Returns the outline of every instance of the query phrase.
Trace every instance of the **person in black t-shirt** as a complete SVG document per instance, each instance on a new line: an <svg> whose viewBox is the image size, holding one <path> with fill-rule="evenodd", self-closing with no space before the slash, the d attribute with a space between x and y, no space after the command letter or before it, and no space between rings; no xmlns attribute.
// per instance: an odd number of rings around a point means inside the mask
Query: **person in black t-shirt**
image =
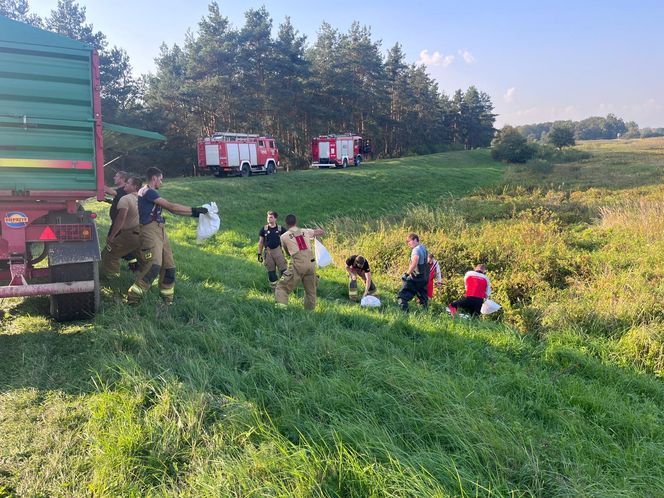
<svg viewBox="0 0 664 498"><path fill-rule="evenodd" d="M273 288L277 285L278 278L276 271L278 269L281 275L287 270L287 263L283 253L280 237L288 230L276 223L278 215L275 211L267 211L267 224L260 229L257 254L258 261L264 263L268 273L268 277L270 284Z"/></svg>
<svg viewBox="0 0 664 498"><path fill-rule="evenodd" d="M358 291L357 278L362 279L365 284L365 289L363 297L376 292L376 287L372 280L370 268L368 261L362 255L353 255L346 259L346 271L348 272L350 280L349 283L349 298L354 301L358 301Z"/></svg>
<svg viewBox="0 0 664 498"><path fill-rule="evenodd" d="M127 172L123 171L117 171L114 176L113 179L115 187L113 188L105 186L104 189L106 195L112 196L111 206L109 210L109 214L111 222L111 226L109 228L109 235L111 232L113 227L113 223L118 214L118 210L117 206L120 200L126 193L124 189L126 183L129 176Z"/></svg>

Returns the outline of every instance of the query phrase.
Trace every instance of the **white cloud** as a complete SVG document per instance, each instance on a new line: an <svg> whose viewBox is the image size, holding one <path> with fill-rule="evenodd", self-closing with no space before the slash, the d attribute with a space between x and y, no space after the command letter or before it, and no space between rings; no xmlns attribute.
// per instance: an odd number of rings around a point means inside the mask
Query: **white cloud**
<svg viewBox="0 0 664 498"><path fill-rule="evenodd" d="M623 105L622 108L624 111L635 112L656 112L664 110L664 105L657 102L654 98L650 98L646 100L638 103L636 103Z"/></svg>
<svg viewBox="0 0 664 498"><path fill-rule="evenodd" d="M538 106L518 110L513 113L513 115L519 118L529 119L534 119L536 120L531 122L542 122L572 119L578 119L578 111L576 107L572 105L561 107L555 106L547 108L537 107Z"/></svg>
<svg viewBox="0 0 664 498"><path fill-rule="evenodd" d="M429 51L426 49L421 51L420 55L419 64L423 64L427 66L440 66L447 67L454 61L455 57L454 55L444 55L437 51L433 52L433 54L429 54Z"/></svg>
<svg viewBox="0 0 664 498"><path fill-rule="evenodd" d="M599 106L599 110L600 114L606 114L616 112L615 105L611 103L600 103Z"/></svg>
<svg viewBox="0 0 664 498"><path fill-rule="evenodd" d="M513 103L516 90L516 88L514 87L510 87L506 92L503 97L504 101L507 103Z"/></svg>
<svg viewBox="0 0 664 498"><path fill-rule="evenodd" d="M471 64L475 61L475 57L467 50L466 49L462 50L457 51L459 54L464 60L467 64Z"/></svg>
<svg viewBox="0 0 664 498"><path fill-rule="evenodd" d="M515 115L519 117L527 117L536 115L540 113L541 109L538 107L531 107L529 108L523 109L516 111Z"/></svg>

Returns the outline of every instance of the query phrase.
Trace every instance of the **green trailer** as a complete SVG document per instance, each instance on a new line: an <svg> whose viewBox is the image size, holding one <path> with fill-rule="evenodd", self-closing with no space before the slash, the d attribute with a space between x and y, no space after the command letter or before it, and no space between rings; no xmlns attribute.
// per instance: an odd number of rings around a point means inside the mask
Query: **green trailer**
<svg viewBox="0 0 664 498"><path fill-rule="evenodd" d="M0 16L0 297L47 295L51 297L51 314L61 321L91 316L99 306L98 264L100 253L94 214L84 210L79 201L92 198L104 199L103 126L102 122L98 57L96 52L86 44ZM133 135L136 140L163 139L160 135L121 127L121 133ZM118 135L118 127L111 126L110 134Z"/></svg>

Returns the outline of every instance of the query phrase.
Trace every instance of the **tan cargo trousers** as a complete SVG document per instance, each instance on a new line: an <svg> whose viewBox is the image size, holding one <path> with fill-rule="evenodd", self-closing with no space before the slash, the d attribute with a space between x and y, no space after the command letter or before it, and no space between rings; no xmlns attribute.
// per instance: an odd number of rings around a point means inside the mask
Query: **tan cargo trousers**
<svg viewBox="0 0 664 498"><path fill-rule="evenodd" d="M283 273L287 268L287 263L283 253L282 247L280 246L273 249L266 247L263 254L264 260L264 264L268 272L275 271L278 269Z"/></svg>
<svg viewBox="0 0 664 498"><path fill-rule="evenodd" d="M283 274L287 268L287 263L282 250L281 246L272 249L267 247L263 250L264 265L267 270L269 282L273 289L277 286L278 278L276 270L279 269L280 274Z"/></svg>
<svg viewBox="0 0 664 498"><path fill-rule="evenodd" d="M140 246L140 226L135 227L123 230L122 229L112 242L107 242L101 254L101 274L120 274L120 259L125 256L132 253L138 253Z"/></svg>
<svg viewBox="0 0 664 498"><path fill-rule="evenodd" d="M138 302L146 293L154 281L158 276L160 294L163 300L170 304L173 300L175 280L175 264L167 235L166 235L164 223L153 222L141 226L140 235L140 245L139 256L141 269L135 283L129 289L127 300L129 304Z"/></svg>
<svg viewBox="0 0 664 498"><path fill-rule="evenodd" d="M317 286L316 265L311 251L305 251L310 254L297 253L292 257L290 265L276 285L275 292L275 300L278 307L285 307L288 303L289 295L296 289L301 281L305 290L304 307L313 311L316 305L316 294Z"/></svg>

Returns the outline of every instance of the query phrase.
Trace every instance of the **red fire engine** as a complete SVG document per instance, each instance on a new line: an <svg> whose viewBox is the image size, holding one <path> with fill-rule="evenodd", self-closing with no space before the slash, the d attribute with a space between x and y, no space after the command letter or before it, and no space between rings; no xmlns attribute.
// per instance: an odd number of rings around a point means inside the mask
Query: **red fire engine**
<svg viewBox="0 0 664 498"><path fill-rule="evenodd" d="M345 168L350 164L357 166L371 154L371 143L370 139L363 139L360 135L346 134L344 135L322 135L312 140L312 167L341 167Z"/></svg>
<svg viewBox="0 0 664 498"><path fill-rule="evenodd" d="M268 175L276 172L279 165L279 154L274 138L252 134L228 133L216 133L210 138L198 139L198 164L199 172L203 173L207 172L221 176L231 173L240 174L245 177L257 173L264 173Z"/></svg>

